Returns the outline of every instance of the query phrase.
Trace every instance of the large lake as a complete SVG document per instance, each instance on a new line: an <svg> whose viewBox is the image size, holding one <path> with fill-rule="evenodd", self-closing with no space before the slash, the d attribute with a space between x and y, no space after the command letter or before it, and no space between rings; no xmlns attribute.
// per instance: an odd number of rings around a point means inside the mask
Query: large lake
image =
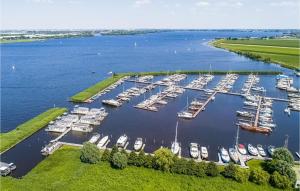
<svg viewBox="0 0 300 191"><path fill-rule="evenodd" d="M67 101L69 97L87 87L107 77L110 71L115 72L177 70L208 70L211 65L212 70L270 70L283 71L289 75L293 72L277 65L257 62L229 52L209 46L207 42L218 37L274 36L282 33L259 31L252 32L240 31L180 31L128 36L102 36L66 39L59 39L35 42L9 44L1 45L1 132L6 132L13 129L18 125L55 105L72 108L73 104ZM96 128L95 131L112 136L112 144L123 133L128 133L131 143L139 136L145 138L147 143L145 150L150 152L161 146L170 146L175 134L176 114L186 105L186 97L195 97L199 96L197 92L188 91L155 113L135 109L133 106L142 100L143 96L137 97L130 102L117 109L108 108L109 116L100 127ZM183 155L188 155L187 147L190 142L198 142L209 147L211 152L210 159L216 160L216 151L219 146L232 146L236 132L235 119L235 111L242 108L243 98L226 95L218 95L215 102L209 105L206 110L193 120L179 122L178 138L184 148ZM280 146L284 144L285 135L289 135L289 148L293 151L298 151L299 131L298 125L299 113L294 113L289 117L283 113L286 103L276 101L274 105L276 122L278 126L270 136L261 135L242 131L240 141L244 143L249 143ZM15 176L22 176L43 159L40 153L41 147L58 135L46 133L43 129L1 156L3 161L16 163L18 168L14 173ZM261 85L267 88L270 96L277 97L285 97L286 95L275 88L275 77L261 76ZM70 132L63 140L81 143L89 138L91 134L75 133ZM247 76L241 76L236 84L235 91L240 89ZM101 98L112 98L123 89L118 88ZM87 107L101 107L99 99ZM218 76L211 83L215 85L222 76ZM125 87L131 87L133 83L126 83ZM299 81L295 80L298 87Z"/></svg>

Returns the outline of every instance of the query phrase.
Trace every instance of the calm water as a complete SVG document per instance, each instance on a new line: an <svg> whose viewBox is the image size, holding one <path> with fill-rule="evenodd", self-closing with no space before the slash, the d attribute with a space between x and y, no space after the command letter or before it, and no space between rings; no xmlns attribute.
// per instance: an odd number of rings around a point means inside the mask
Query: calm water
<svg viewBox="0 0 300 191"><path fill-rule="evenodd" d="M1 132L6 132L13 129L18 125L55 105L73 108L72 104L67 101L68 97L98 81L107 77L109 71L120 72L135 71L188 70L209 69L211 64L212 69L225 70L279 70L288 73L292 72L275 65L253 61L226 51L210 47L207 42L215 37L242 36L266 36L280 34L267 32L241 32L199 31L197 32L171 32L131 36L101 36L88 38L60 39L37 42L1 45ZM150 152L161 146L169 146L174 138L177 118L176 113L185 107L187 96L191 99L200 96L200 92L186 91L183 95L171 101L157 112L149 112L133 108L133 106L143 100L145 96L140 96L133 99L128 103L117 109L107 108L109 115L101 125L93 131L111 136L111 146L121 134L126 133L130 138L130 143L128 148L132 148L134 140L138 137L142 137L147 140L145 150ZM233 145L236 132L235 122L236 118L235 111L241 109L243 105L243 99L239 97L219 94L214 102L210 103L204 112L200 113L195 120L179 120L178 138L183 148L182 154L187 156L189 142L196 142L209 147L210 159L215 160L217 148L222 145L228 147ZM279 146L283 144L285 135L289 134L289 148L293 151L298 151L299 131L298 125L299 113L292 112L290 118L282 112L286 106L285 102L275 102L273 107L275 111L274 116L278 126L272 134L268 136L241 131L240 136L240 142ZM16 163L17 168L13 176L21 176L25 174L44 158L40 154L41 147L58 135L41 130L32 136L1 156L3 161ZM260 84L267 88L267 95L275 97L286 97L286 93L275 89L275 78L271 76L262 76ZM89 138L91 134L69 132L62 140L67 141L81 143ZM247 76L240 76L232 91L239 92ZM119 87L99 99L112 98L123 90ZM216 76L208 87L214 87L223 76ZM98 99L87 107L101 107L101 103ZM132 87L134 83L126 83L125 88ZM299 81L295 78L296 84L299 88ZM189 83L190 78L181 83ZM16 70L11 70L14 65ZM147 98L151 93L146 93ZM152 94L159 89L157 87ZM136 41L137 46L133 46Z"/></svg>

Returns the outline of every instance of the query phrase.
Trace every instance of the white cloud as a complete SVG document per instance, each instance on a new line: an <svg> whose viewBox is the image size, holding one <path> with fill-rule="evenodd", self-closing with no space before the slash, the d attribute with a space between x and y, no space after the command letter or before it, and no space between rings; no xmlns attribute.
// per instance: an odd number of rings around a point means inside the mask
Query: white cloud
<svg viewBox="0 0 300 191"><path fill-rule="evenodd" d="M38 3L45 3L50 4L54 3L53 0L29 0L29 2Z"/></svg>
<svg viewBox="0 0 300 191"><path fill-rule="evenodd" d="M298 5L299 7L299 1L298 3L294 1L281 1L277 2L271 2L270 5L273 6L279 7L286 6L293 6Z"/></svg>
<svg viewBox="0 0 300 191"><path fill-rule="evenodd" d="M209 2L203 1L198 1L200 2L196 2L196 6L203 7L208 6L211 4Z"/></svg>
<svg viewBox="0 0 300 191"><path fill-rule="evenodd" d="M136 0L134 4L135 7L139 7L144 5L152 3L151 2L151 0Z"/></svg>

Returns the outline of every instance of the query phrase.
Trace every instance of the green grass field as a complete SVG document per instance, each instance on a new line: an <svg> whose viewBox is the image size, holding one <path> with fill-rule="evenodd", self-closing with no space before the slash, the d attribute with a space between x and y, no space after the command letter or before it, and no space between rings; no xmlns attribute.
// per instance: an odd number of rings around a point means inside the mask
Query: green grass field
<svg viewBox="0 0 300 191"><path fill-rule="evenodd" d="M34 169L21 179L17 179L10 177L1 177L1 190L10 191L38 191L42 190L69 191L81 191L110 190L119 191L150 190L148 191L157 190L176 191L183 190L187 191L191 190L200 191L248 191L252 190L259 191L275 191L276 189L269 186L259 186L250 182L242 184L222 177L211 178L211 177L200 178L189 176L172 174L141 167L128 167L123 170L118 170L111 168L107 162L94 165L92 165L81 163L79 158L80 152L78 148L70 147L63 147L47 158L35 167Z"/></svg>
<svg viewBox="0 0 300 191"><path fill-rule="evenodd" d="M16 145L16 144L30 136L37 131L42 128L46 126L49 122L53 120L58 116L62 115L68 109L64 108L53 108L46 111L32 119L20 125L13 130L6 133L1 133L0 136L0 152L2 152Z"/></svg>
<svg viewBox="0 0 300 191"><path fill-rule="evenodd" d="M232 51L234 52L249 53L262 57L258 60L270 60L270 62L277 63L284 67L294 69L300 69L300 63L299 59L300 55L300 39L271 39L267 40L263 39L254 39L234 40L230 40L220 39L222 40L217 40L212 43L214 46Z"/></svg>

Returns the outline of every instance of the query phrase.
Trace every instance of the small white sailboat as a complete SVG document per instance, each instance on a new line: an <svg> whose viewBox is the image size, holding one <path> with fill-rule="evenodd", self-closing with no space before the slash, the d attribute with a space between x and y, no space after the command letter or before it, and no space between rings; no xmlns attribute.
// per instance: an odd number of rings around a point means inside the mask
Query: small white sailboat
<svg viewBox="0 0 300 191"><path fill-rule="evenodd" d="M199 156L199 148L197 143L190 143L190 154L192 158L198 158Z"/></svg>
<svg viewBox="0 0 300 191"><path fill-rule="evenodd" d="M248 150L251 155L256 156L258 155L258 151L256 147L255 148L252 144L248 144Z"/></svg>
<svg viewBox="0 0 300 191"><path fill-rule="evenodd" d="M208 152L207 147L203 146L201 146L201 155L202 159L207 159L208 157Z"/></svg>
<svg viewBox="0 0 300 191"><path fill-rule="evenodd" d="M142 138L137 138L134 144L134 150L137 151L141 150L143 145L143 141Z"/></svg>
<svg viewBox="0 0 300 191"><path fill-rule="evenodd" d="M239 159L238 155L237 150L233 148L229 148L229 155L233 162L234 161L236 163L240 162L239 161Z"/></svg>
<svg viewBox="0 0 300 191"><path fill-rule="evenodd" d="M118 140L117 141L116 146L120 147L124 147L126 145L128 138L126 134L125 134L121 136L120 136Z"/></svg>
<svg viewBox="0 0 300 191"><path fill-rule="evenodd" d="M224 163L229 163L230 162L230 158L227 150L223 147L221 147L220 152L221 158Z"/></svg>
<svg viewBox="0 0 300 191"><path fill-rule="evenodd" d="M173 143L172 141L171 150L174 155L175 155L179 154L180 146L177 140L177 134L178 122L177 120L176 128L175 139Z"/></svg>
<svg viewBox="0 0 300 191"><path fill-rule="evenodd" d="M94 134L93 135L90 139L89 142L93 144L97 142L97 141L100 137L100 134L96 133Z"/></svg>
<svg viewBox="0 0 300 191"><path fill-rule="evenodd" d="M102 148L107 142L109 138L108 136L103 136L105 137L101 138L97 145L98 148Z"/></svg>
<svg viewBox="0 0 300 191"><path fill-rule="evenodd" d="M258 144L257 147L257 148L259 155L261 155L263 157L267 156L266 155L265 151L264 150L262 145Z"/></svg>

